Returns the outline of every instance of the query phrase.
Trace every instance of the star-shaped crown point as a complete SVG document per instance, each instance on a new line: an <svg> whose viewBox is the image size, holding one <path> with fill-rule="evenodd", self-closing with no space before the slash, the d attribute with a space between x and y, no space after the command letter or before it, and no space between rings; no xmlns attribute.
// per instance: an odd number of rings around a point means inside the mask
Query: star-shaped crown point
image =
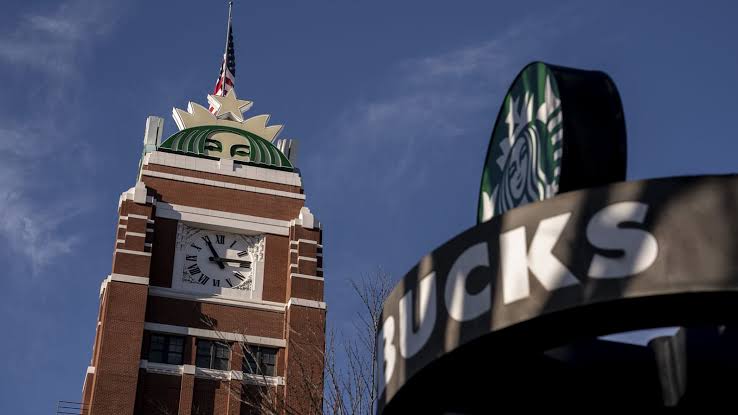
<svg viewBox="0 0 738 415"><path fill-rule="evenodd" d="M258 115L247 119L243 118L243 112L248 111L254 103L250 101L237 99L235 90L231 89L225 96L208 95L208 101L215 110L215 114L211 113L208 109L194 102L188 102L187 112L173 107L172 115L177 125L180 130L199 126L218 125L231 127L251 132L269 141L273 142L282 130L283 125L267 125L270 116L266 114Z"/></svg>
<svg viewBox="0 0 738 415"><path fill-rule="evenodd" d="M208 95L208 102L216 110L215 115L217 119L230 119L239 122L244 122L243 112L248 111L254 103L251 101L237 99L235 89L232 89L227 92L225 96L212 95Z"/></svg>

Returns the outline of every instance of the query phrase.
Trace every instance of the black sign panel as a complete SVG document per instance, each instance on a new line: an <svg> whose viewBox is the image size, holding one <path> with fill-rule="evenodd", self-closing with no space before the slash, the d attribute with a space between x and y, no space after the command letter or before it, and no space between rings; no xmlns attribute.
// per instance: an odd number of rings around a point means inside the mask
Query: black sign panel
<svg viewBox="0 0 738 415"><path fill-rule="evenodd" d="M585 335L592 336L641 328L717 321L736 312L726 313L725 305L738 303L738 176L707 176L660 179L613 184L607 187L571 192L509 211L460 234L422 259L398 284L385 302L378 338L379 412L413 383L446 358L468 352L485 339L485 351L477 356L479 362L504 350L525 349L540 351Z"/></svg>

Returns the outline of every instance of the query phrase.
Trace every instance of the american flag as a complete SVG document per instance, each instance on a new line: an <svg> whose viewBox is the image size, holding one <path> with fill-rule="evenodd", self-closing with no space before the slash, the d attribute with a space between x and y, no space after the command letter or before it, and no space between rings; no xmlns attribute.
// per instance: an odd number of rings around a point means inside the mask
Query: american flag
<svg viewBox="0 0 738 415"><path fill-rule="evenodd" d="M214 88L213 95L224 96L229 90L233 89L235 80L235 57L233 37L231 22L231 13L229 7L229 15L227 37L227 43L226 50L223 61L221 66L220 73ZM215 113L215 108L211 105L209 109L211 113Z"/></svg>

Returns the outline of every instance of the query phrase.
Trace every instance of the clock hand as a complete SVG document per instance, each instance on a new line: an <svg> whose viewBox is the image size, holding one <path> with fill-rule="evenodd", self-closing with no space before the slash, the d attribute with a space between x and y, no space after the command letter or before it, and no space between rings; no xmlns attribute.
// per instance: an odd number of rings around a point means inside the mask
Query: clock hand
<svg viewBox="0 0 738 415"><path fill-rule="evenodd" d="M218 258L210 257L209 259L214 262L223 263L237 263L249 267L251 263L251 261L235 259L223 258Z"/></svg>
<svg viewBox="0 0 738 415"><path fill-rule="evenodd" d="M212 244L209 240L205 241L214 257L210 257L211 262L212 261L217 262L218 265L220 269L224 269L225 268L222 262L218 261L220 258L216 252Z"/></svg>

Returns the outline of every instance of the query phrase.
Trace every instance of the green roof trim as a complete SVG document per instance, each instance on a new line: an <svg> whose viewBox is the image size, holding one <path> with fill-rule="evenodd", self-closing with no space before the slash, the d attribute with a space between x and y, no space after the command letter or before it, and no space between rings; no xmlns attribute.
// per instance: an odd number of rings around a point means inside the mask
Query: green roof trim
<svg viewBox="0 0 738 415"><path fill-rule="evenodd" d="M184 129L167 138L157 149L193 156L214 159L221 158L209 155L205 145L207 141L212 140L213 136L219 133L230 133L244 138L244 144L248 146L248 161L229 157L221 157L225 158L233 158L235 162L262 167L273 168L281 170L293 171L294 167L286 156L271 142L253 133L233 127L214 125L208 125ZM229 149L222 148L224 153Z"/></svg>

